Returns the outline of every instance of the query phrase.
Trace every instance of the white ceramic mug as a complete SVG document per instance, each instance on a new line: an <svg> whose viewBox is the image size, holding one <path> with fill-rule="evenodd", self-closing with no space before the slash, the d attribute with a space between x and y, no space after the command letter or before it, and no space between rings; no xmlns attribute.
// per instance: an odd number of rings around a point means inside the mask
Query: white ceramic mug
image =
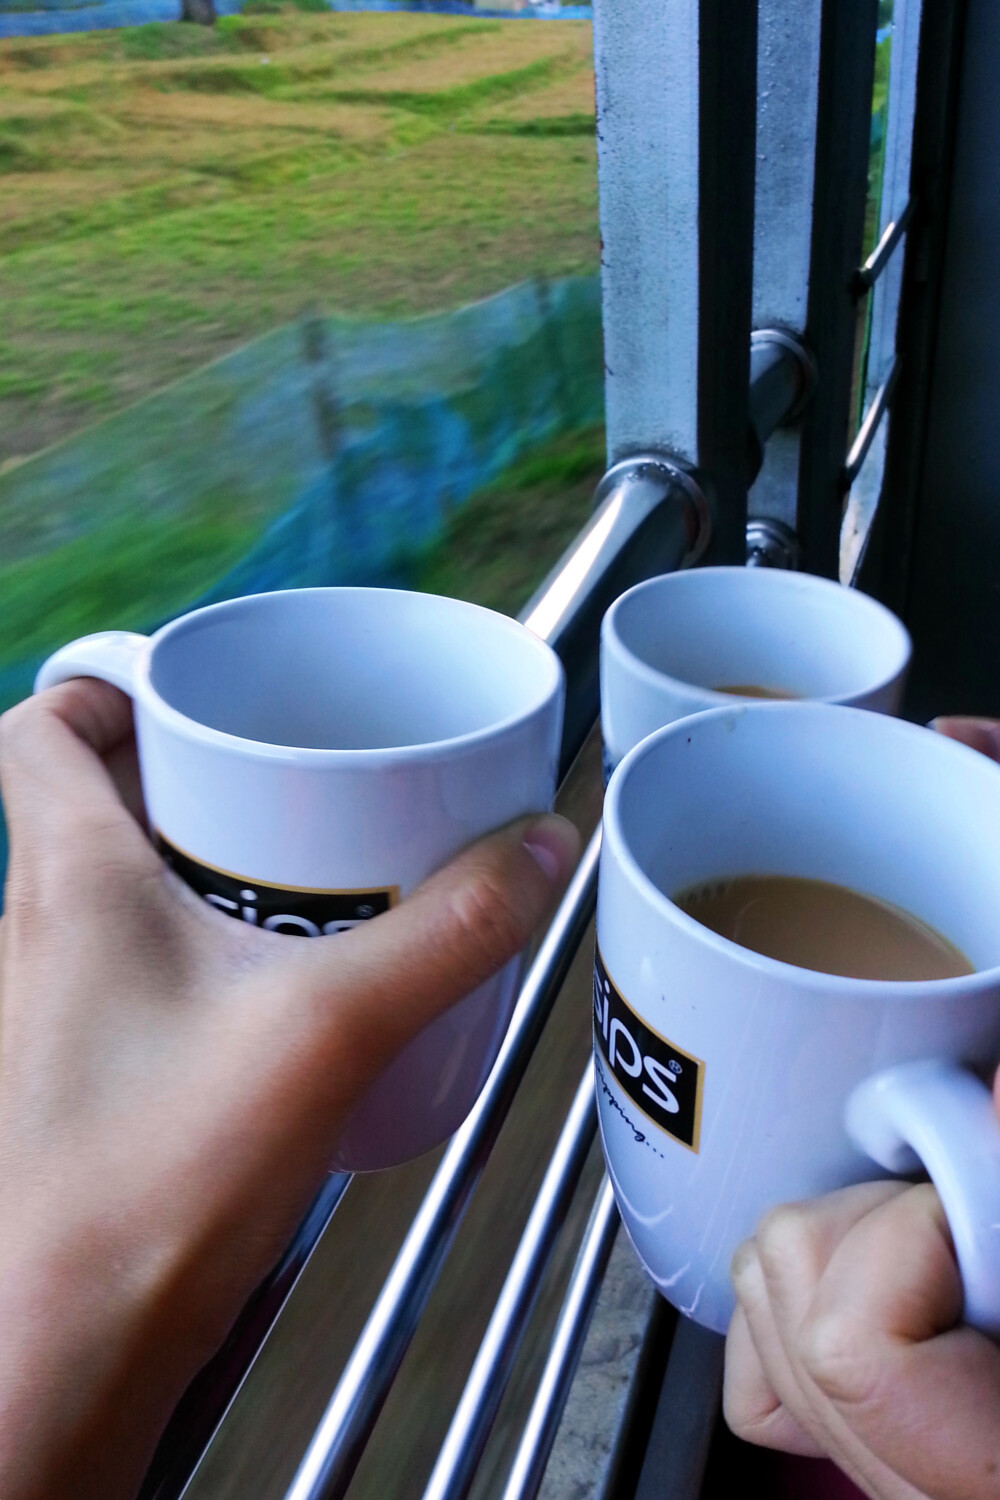
<svg viewBox="0 0 1000 1500"><path fill-rule="evenodd" d="M618 1206L634 1246L659 1290L684 1313L724 1332L735 1304L728 1271L733 1252L773 1206L924 1165L940 1193L952 1230L965 1289L967 1321L1000 1334L1000 1131L986 1083L1000 1056L1000 767L961 745L901 720L845 708L797 703L732 706L685 719L644 740L617 768L607 792L599 889L594 993L597 1087L601 1135ZM930 982L881 982L831 976L768 959L716 934L680 910L670 897L703 882L747 873L825 879L891 902L943 932L978 970L969 976Z"/></svg>
<svg viewBox="0 0 1000 1500"><path fill-rule="evenodd" d="M313 937L332 934L386 910L465 845L512 819L551 808L558 762L564 692L562 666L550 648L512 619L450 598L379 589L330 587L261 594L199 609L167 625L151 638L115 631L86 637L61 649L41 667L35 691L75 676L102 677L133 696L141 776L149 822L167 862L204 898L231 916L276 930ZM497 1055L515 999L520 963L516 960L423 1031L373 1085L345 1126L333 1166L354 1171L385 1167L418 1155L447 1138L468 1113Z"/></svg>
<svg viewBox="0 0 1000 1500"><path fill-rule="evenodd" d="M902 624L890 611L866 595L814 575L774 569L733 566L681 571L651 579L624 593L605 614L601 636L601 704L606 776L630 749L655 730L682 717L733 702L732 696L717 691L719 686L750 685L766 688L788 697L855 706L891 714L897 713L911 652L910 637Z"/></svg>

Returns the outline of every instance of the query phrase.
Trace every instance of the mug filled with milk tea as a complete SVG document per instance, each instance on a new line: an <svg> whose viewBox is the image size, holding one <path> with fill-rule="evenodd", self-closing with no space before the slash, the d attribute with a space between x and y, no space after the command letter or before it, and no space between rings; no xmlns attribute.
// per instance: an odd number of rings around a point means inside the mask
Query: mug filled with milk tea
<svg viewBox="0 0 1000 1500"><path fill-rule="evenodd" d="M617 1203L634 1247L660 1292L686 1315L723 1333L734 1308L729 1269L733 1252L772 1207L886 1175L927 1171L945 1206L963 1279L967 1322L1000 1335L1000 1131L988 1086L1000 1056L1000 767L963 746L899 719L820 703L734 703L676 722L644 740L618 765L606 794L594 982L594 1050L601 1138Z"/></svg>
<svg viewBox="0 0 1000 1500"><path fill-rule="evenodd" d="M695 569L652 578L628 590L606 611L601 632L601 710L606 777L633 746L657 729L687 715L726 704L734 698L823 701L893 714L897 713L911 654L910 638L904 626L889 610L868 596L821 577L784 570L732 566Z"/></svg>
<svg viewBox="0 0 1000 1500"><path fill-rule="evenodd" d="M345 930L377 918L467 844L517 817L550 809L555 792L564 694L562 665L551 649L517 622L472 604L408 591L347 587L288 590L242 598L192 611L150 637L115 630L82 638L56 652L40 669L35 691L72 677L93 676L110 681L133 698L141 782L151 831L165 863L219 914L298 940L336 941ZM521 967L517 958L423 1030L373 1083L345 1124L330 1166L350 1171L383 1168L411 1158L444 1141L466 1117L495 1061L512 1012Z"/></svg>

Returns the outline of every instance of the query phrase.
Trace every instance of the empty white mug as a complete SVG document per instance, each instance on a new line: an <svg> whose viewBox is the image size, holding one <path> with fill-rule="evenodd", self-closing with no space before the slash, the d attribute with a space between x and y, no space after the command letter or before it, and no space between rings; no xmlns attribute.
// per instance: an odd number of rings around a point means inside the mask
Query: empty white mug
<svg viewBox="0 0 1000 1500"><path fill-rule="evenodd" d="M733 1253L771 1207L923 1164L941 1193L964 1282L966 1321L1000 1335L1000 1131L987 1084L1000 1056L1000 766L953 741L895 718L821 704L730 705L676 722L638 745L614 772L606 797L597 918L594 1025L599 1121L609 1172L625 1227L657 1288L685 1314L722 1333L735 1305L728 1271ZM683 912L670 898L705 881L750 874L821 879L891 902L937 929L966 956L978 972L945 981L891 982L838 977L782 963L728 941Z"/></svg>
<svg viewBox="0 0 1000 1500"><path fill-rule="evenodd" d="M382 589L334 588L285 591L243 598L193 611L147 637L115 631L85 637L59 650L40 670L35 691L76 676L103 677L133 697L143 796L154 837L168 863L207 901L236 919L291 934L322 938L379 915L468 843L517 817L550 809L554 797L564 696L562 665L548 646L510 618L449 598ZM345 1126L332 1166L357 1170L385 1167L418 1155L449 1137L470 1109L497 1054L512 1011L520 965L516 960L425 1029L374 1083Z"/></svg>
<svg viewBox="0 0 1000 1500"><path fill-rule="evenodd" d="M912 650L905 627L889 610L866 595L814 575L774 569L733 566L687 570L656 577L627 590L606 612L601 631L601 710L607 775L630 749L655 730L682 717L734 701L719 687L741 685L767 689L781 696L855 706L891 714L897 712Z"/></svg>

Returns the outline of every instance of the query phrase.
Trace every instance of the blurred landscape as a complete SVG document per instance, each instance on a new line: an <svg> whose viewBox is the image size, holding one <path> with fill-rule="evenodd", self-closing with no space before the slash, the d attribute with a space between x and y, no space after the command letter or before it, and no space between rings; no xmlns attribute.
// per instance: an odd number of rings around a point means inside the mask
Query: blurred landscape
<svg viewBox="0 0 1000 1500"><path fill-rule="evenodd" d="M317 305L357 317L393 317L473 300L540 272L552 278L598 268L591 26L583 22L469 20L436 15L315 13L292 6L262 14L244 14L220 18L213 28L167 22L107 32L9 40L0 44L0 294L6 311L0 341L0 462L31 453Z"/></svg>

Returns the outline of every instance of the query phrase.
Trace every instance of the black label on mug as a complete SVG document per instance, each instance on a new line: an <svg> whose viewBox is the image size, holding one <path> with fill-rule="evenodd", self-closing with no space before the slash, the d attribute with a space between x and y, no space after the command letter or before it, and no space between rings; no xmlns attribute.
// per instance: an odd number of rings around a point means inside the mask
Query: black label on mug
<svg viewBox="0 0 1000 1500"><path fill-rule="evenodd" d="M390 909L398 900L398 887L369 890L325 890L271 885L203 864L181 851L157 833L155 840L159 853L171 869L204 900L231 917L265 929L291 935L311 937L338 933L356 926Z"/></svg>
<svg viewBox="0 0 1000 1500"><path fill-rule="evenodd" d="M608 976L600 951L596 948L593 985L595 1041L617 1083L648 1120L689 1149L698 1152L705 1064L649 1028L631 1009Z"/></svg>

